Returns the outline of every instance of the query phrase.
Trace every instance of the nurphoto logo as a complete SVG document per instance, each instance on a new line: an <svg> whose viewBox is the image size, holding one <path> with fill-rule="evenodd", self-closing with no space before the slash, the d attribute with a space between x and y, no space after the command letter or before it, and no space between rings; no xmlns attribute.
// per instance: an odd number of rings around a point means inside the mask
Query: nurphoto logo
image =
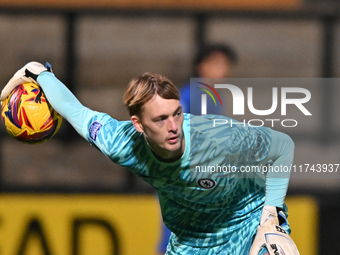
<svg viewBox="0 0 340 255"><path fill-rule="evenodd" d="M215 98L210 91L204 88L198 87L198 89L200 89L205 92L208 93L206 94L202 94L201 97L201 113L202 115L206 115L207 113L207 95L208 94L211 97L214 102L215 106L217 106L217 102L216 102ZM202 82L197 82L200 84L206 87L212 91L217 97L221 106L223 105L220 97L216 90L211 86Z"/></svg>
<svg viewBox="0 0 340 255"><path fill-rule="evenodd" d="M295 107L305 116L312 116L312 113L306 108L305 104L311 100L311 93L308 89L300 87L277 87L265 88L271 92L271 98L266 98L272 105L266 109L257 109L254 105L254 95L253 91L259 88L254 87L247 87L245 94L238 86L231 84L214 84L213 86L202 82L195 82L200 85L195 87L205 92L206 93L201 94L201 114L204 115L209 114L209 110L207 106L207 94L213 100L216 107L218 103L215 97L218 99L221 106L223 105L223 101L216 89L220 91L225 90L232 95L232 115L239 116L245 115L245 106L249 112L257 116L266 116L266 118L251 119L246 121L245 119L239 123L237 125L262 126L266 124L272 127L277 123L279 123L284 127L294 127L298 125L298 121L295 119L286 119L269 118L268 116L272 114L279 109L280 111L280 116L287 116L287 106L291 107ZM214 127L217 125L223 125L227 124L232 125L236 125L235 121L223 119L214 119Z"/></svg>

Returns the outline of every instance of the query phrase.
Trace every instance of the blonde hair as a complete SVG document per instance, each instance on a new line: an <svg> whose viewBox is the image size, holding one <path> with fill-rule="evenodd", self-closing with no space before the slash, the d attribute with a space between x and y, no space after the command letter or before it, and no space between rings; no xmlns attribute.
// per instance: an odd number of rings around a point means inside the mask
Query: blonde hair
<svg viewBox="0 0 340 255"><path fill-rule="evenodd" d="M129 112L130 116L135 115L140 116L141 110L144 104L149 101L157 95L165 99L173 99L180 100L180 94L178 90L174 84L170 80L164 76L157 74L149 73L145 73L137 78L132 79L128 85L123 97L124 103L127 108Z"/></svg>

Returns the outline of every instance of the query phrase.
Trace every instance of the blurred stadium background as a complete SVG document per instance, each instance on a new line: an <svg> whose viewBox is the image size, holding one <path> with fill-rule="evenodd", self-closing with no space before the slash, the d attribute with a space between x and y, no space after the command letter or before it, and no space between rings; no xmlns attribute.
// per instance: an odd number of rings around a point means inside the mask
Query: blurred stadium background
<svg viewBox="0 0 340 255"><path fill-rule="evenodd" d="M239 60L232 77L253 78L336 78L340 76L340 3L335 0L284 0L260 1L250 0L210 1L102 0L51 1L31 0L0 0L0 83L3 87L18 68L32 60L51 63L57 76L73 91L84 104L93 109L106 112L117 119L124 120L129 118L122 102L123 91L130 79L147 71L161 73L167 76L179 86L185 83L192 73L192 59L199 46L207 42L219 42L231 44L239 53ZM106 158L80 138L65 121L58 135L47 143L34 146L22 144L10 138L1 125L0 130L0 254L10 255L21 254L37 255L42 254L156 254L156 246L160 229L160 217L152 188ZM324 254L340 254L339 230L340 226L339 212L340 180L339 173L331 178L292 178L288 194L289 211L295 239L303 255ZM302 123L303 129L298 132L290 133L296 145L295 164L314 163L340 164L340 128L339 107L340 86L327 86L312 94L318 104L313 106L313 125Z"/></svg>

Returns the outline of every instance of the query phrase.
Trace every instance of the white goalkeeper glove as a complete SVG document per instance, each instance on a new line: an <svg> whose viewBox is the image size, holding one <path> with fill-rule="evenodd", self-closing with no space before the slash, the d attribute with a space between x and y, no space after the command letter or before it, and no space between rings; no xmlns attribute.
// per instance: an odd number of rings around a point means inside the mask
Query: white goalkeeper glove
<svg viewBox="0 0 340 255"><path fill-rule="evenodd" d="M261 217L260 224L257 229L257 233L251 247L249 255L258 255L262 248L266 247L270 255L298 255L300 254L293 240L279 224L279 216L286 220L284 213L281 211L277 212L277 208L274 206L265 205L263 209Z"/></svg>
<svg viewBox="0 0 340 255"><path fill-rule="evenodd" d="M29 63L24 66L24 67L17 71L2 90L0 98L2 102L5 98L7 98L14 88L21 84L31 82L38 84L36 80L39 74L45 71L49 71L52 72L51 64L47 63L46 62L46 67L43 65L37 62L29 62Z"/></svg>

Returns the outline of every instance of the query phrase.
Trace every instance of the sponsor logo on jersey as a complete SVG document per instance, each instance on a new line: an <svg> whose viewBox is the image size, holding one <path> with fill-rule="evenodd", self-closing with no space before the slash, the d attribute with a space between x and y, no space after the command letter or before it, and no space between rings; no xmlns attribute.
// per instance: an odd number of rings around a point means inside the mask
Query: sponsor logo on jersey
<svg viewBox="0 0 340 255"><path fill-rule="evenodd" d="M101 127L102 127L102 123L101 125L100 123L96 121L92 123L89 129L90 138L94 141L95 141L97 136L99 132Z"/></svg>
<svg viewBox="0 0 340 255"><path fill-rule="evenodd" d="M206 178L202 178L204 179L199 179L197 182L197 184L201 187L205 189L211 189L215 187L216 185L216 181Z"/></svg>

